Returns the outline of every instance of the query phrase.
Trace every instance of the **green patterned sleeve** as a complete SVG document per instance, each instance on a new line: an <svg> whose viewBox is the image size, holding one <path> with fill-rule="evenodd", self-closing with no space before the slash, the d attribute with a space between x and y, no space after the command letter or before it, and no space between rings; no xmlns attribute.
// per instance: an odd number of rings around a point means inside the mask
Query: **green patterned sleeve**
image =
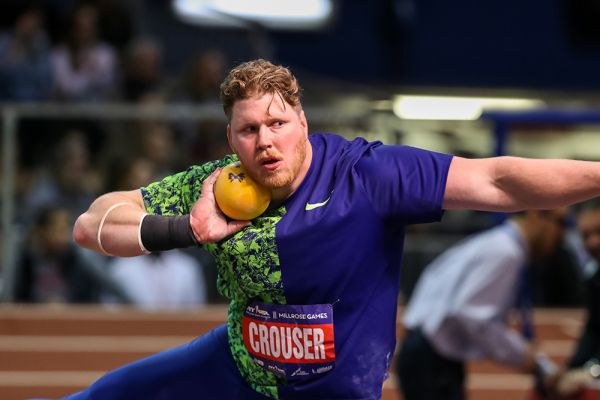
<svg viewBox="0 0 600 400"><path fill-rule="evenodd" d="M193 166L182 172L165 177L163 180L152 183L146 187L140 188L146 209L148 213L168 216L188 214L191 210L196 201L200 196L203 182L216 168L225 166L238 160L236 156L230 155L220 160L206 163L198 166Z"/></svg>

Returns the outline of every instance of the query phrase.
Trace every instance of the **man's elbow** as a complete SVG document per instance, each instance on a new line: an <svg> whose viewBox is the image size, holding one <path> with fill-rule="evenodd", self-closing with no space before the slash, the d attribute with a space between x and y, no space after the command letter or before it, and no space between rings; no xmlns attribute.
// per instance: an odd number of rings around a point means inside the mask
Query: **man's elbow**
<svg viewBox="0 0 600 400"><path fill-rule="evenodd" d="M73 239L75 243L83 247L91 248L95 247L96 237L96 231L95 227L93 223L93 219L86 212L78 217L74 225L73 232Z"/></svg>

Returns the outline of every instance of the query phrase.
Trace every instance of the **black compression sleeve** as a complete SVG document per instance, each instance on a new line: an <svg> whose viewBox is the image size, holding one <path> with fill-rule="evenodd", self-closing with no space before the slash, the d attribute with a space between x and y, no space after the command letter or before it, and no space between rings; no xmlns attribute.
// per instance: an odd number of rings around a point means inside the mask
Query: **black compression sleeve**
<svg viewBox="0 0 600 400"><path fill-rule="evenodd" d="M177 248L183 248L198 245L190 224L190 217L187 213L186 215L176 216L146 215L143 220L140 229L140 234L142 243L146 250L152 252L169 250Z"/></svg>

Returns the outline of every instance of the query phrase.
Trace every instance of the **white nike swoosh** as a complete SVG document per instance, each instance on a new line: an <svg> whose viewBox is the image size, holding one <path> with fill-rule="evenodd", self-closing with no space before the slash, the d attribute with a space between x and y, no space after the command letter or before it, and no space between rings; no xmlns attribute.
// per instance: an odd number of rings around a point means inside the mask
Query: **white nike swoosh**
<svg viewBox="0 0 600 400"><path fill-rule="evenodd" d="M325 200L325 201L318 203L312 203L312 204L307 202L305 208L306 211L314 210L315 209L323 206L327 204L330 199L330 197Z"/></svg>

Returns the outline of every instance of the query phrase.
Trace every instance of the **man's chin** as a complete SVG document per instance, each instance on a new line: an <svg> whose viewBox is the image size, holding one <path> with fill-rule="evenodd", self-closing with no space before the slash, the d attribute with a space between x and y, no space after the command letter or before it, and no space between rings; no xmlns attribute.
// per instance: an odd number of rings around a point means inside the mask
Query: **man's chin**
<svg viewBox="0 0 600 400"><path fill-rule="evenodd" d="M274 190L275 189L280 189L290 185L291 181L288 175L282 176L279 174L275 174L270 176L262 177L258 180L259 184L268 189Z"/></svg>

